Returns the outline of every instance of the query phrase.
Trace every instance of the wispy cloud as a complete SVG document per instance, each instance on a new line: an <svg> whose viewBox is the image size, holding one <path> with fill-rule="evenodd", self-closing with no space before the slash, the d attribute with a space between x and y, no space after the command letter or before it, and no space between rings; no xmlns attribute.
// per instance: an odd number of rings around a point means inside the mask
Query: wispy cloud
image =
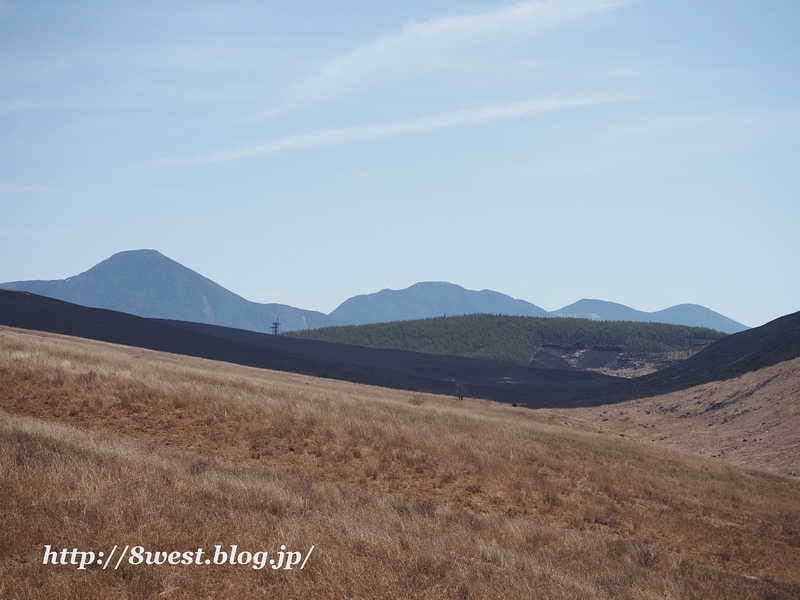
<svg viewBox="0 0 800 600"><path fill-rule="evenodd" d="M0 106L0 114L27 110L40 107L36 103L26 100L14 100Z"/></svg>
<svg viewBox="0 0 800 600"><path fill-rule="evenodd" d="M217 152L197 157L174 158L157 161L151 164L205 164L236 160L290 150L332 145L393 136L420 131L440 129L502 118L519 117L539 112L571 108L620 100L609 98L579 98L577 99L560 99L530 100L514 103L459 111L414 119L394 121L369 125L320 130L289 136L265 143L252 145L230 151Z"/></svg>
<svg viewBox="0 0 800 600"><path fill-rule="evenodd" d="M290 103L271 112L273 116L294 105L301 105L338 94L371 75L380 72L396 70L414 70L425 69L443 62L443 57L452 50L466 44L495 39L506 40L512 35L533 33L620 5L625 0L550 0L539 2L522 2L484 13L437 19L405 25L399 32L388 33L347 54L330 59L319 72L301 82Z"/></svg>
<svg viewBox="0 0 800 600"><path fill-rule="evenodd" d="M0 194L60 194L69 191L65 188L60 186L44 185L32 185L4 184L0 184Z"/></svg>

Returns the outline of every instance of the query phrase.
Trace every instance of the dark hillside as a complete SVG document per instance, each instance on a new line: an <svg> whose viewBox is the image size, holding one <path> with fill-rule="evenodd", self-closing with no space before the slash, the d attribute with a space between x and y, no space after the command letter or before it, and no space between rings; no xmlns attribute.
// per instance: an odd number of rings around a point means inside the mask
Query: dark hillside
<svg viewBox="0 0 800 600"><path fill-rule="evenodd" d="M726 334L704 328L643 322L599 321L571 318L546 318L476 314L464 316L446 317L355 326L337 326L289 333L293 337L380 348L390 348L491 360L499 363L527 365L543 368L582 368L578 365L572 366L563 359L564 351L575 352L581 350L607 355L603 360L627 359L647 355L650 359L664 361L685 359Z"/></svg>
<svg viewBox="0 0 800 600"><path fill-rule="evenodd" d="M558 370L541 370L513 365L499 365L486 361L450 356L438 356L399 350L384 350L297 339L196 323L147 319L109 310L88 308L23 292L0 290L0 325L62 334L256 367L320 376L379 386L452 395L457 384L466 385L469 396L533 407L573 406L569 400L578 394L615 382L614 378L596 374Z"/></svg>
<svg viewBox="0 0 800 600"><path fill-rule="evenodd" d="M685 389L714 381L723 381L795 358L800 357L800 311L777 319L762 326L731 335L721 339L682 363L659 372L612 386L594 395L592 399L613 402L654 396Z"/></svg>

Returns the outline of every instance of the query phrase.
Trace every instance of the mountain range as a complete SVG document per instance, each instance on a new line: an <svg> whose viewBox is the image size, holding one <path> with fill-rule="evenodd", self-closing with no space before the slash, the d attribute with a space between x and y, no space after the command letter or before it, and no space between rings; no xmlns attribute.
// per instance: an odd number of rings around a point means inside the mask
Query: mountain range
<svg viewBox="0 0 800 600"><path fill-rule="evenodd" d="M89 307L110 309L144 317L169 319L210 324L261 332L270 332L274 322L280 321L281 330L288 331L336 325L352 325L478 313L547 317L578 317L599 320L647 321L706 327L727 333L744 331L746 326L702 306L691 304L683 304L652 313L639 311L623 305L599 300L582 300L556 311L549 312L531 303L491 290L473 291L448 282L421 282L402 290L385 290L350 298L329 314L273 303L266 304L251 302L154 250L135 250L117 253L83 273L63 280L39 280L2 283L0 288L24 291Z"/></svg>
<svg viewBox="0 0 800 600"><path fill-rule="evenodd" d="M727 333L736 333L748 329L748 327L705 307L695 304L682 304L658 311L652 312L640 311L621 304L600 300L584 299L548 314L548 316L561 317L586 318L593 320L616 321L655 322L668 324L698 326L706 327Z"/></svg>

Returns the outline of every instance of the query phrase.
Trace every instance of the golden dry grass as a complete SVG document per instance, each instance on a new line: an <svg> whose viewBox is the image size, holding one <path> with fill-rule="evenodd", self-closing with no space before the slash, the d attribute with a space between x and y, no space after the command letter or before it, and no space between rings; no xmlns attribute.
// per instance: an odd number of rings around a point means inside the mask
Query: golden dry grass
<svg viewBox="0 0 800 600"><path fill-rule="evenodd" d="M0 598L286 597L353 598L800 598L800 484L789 479L721 464L548 420L530 411L497 404L404 392L254 369L59 336L2 328L0 334L0 521ZM126 566L108 571L41 564L44 545L99 551L120 544L140 544L156 550L210 550L216 544L274 551L282 543L295 550L317 546L305 570L292 572L209 566Z"/></svg>
<svg viewBox="0 0 800 600"><path fill-rule="evenodd" d="M659 396L594 407L548 411L568 418L577 419L598 428L694 453L710 458L744 466L757 467L785 476L800 477L800 359L794 359L755 371L730 380L714 382Z"/></svg>

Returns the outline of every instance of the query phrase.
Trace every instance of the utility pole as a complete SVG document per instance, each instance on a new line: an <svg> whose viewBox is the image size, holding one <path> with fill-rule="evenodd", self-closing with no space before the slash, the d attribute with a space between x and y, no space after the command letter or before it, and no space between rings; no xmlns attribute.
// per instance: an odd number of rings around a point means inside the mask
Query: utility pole
<svg viewBox="0 0 800 600"><path fill-rule="evenodd" d="M273 335L277 335L279 334L280 322L278 318L272 325L272 329Z"/></svg>

